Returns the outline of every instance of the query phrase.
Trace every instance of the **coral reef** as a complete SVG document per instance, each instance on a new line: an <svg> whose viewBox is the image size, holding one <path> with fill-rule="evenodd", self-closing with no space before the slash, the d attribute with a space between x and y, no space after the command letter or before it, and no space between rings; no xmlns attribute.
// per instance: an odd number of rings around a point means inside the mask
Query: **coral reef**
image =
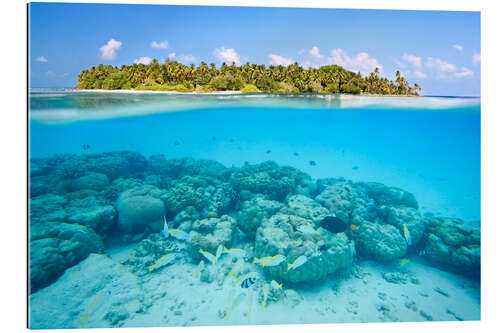
<svg viewBox="0 0 500 333"><path fill-rule="evenodd" d="M367 223L359 226L357 230L352 234L355 241L357 253L364 258L382 262L389 262L403 257L407 251L407 244L401 233L396 227L387 224Z"/></svg>
<svg viewBox="0 0 500 333"><path fill-rule="evenodd" d="M237 219L238 226L247 236L250 240L254 240L256 231L263 221L278 212L284 205L278 201L268 200L262 195L259 194L254 196L249 200L243 201L240 208Z"/></svg>

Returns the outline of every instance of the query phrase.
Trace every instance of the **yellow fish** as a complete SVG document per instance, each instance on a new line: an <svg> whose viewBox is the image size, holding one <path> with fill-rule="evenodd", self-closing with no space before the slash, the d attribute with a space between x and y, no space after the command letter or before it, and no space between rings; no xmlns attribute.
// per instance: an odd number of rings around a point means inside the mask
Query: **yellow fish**
<svg viewBox="0 0 500 333"><path fill-rule="evenodd" d="M248 273L236 280L236 283L239 284L240 282L245 280L251 277L254 277L258 275L258 273L256 272L250 272Z"/></svg>
<svg viewBox="0 0 500 333"><path fill-rule="evenodd" d="M407 226L405 222L403 225L403 231L404 237L406 240L409 247L410 245L411 247L412 243L411 235Z"/></svg>
<svg viewBox="0 0 500 333"><path fill-rule="evenodd" d="M219 245L217 249L215 257L215 261L211 264L215 265L215 264L220 257L223 251L223 245Z"/></svg>
<svg viewBox="0 0 500 333"><path fill-rule="evenodd" d="M194 277L197 278L198 278L201 271L204 267L205 263L203 260L200 260L200 261L197 268L194 273Z"/></svg>
<svg viewBox="0 0 500 333"><path fill-rule="evenodd" d="M225 319L228 320L232 311L233 310L239 305L244 298L245 294L244 292L240 293L233 301L232 298L232 290L230 293L229 303L228 307L225 308Z"/></svg>
<svg viewBox="0 0 500 333"><path fill-rule="evenodd" d="M91 302L87 311L83 316L82 318L81 327L84 328L87 322L89 316L93 311L99 302L102 297L105 293L105 292L103 289L98 295L94 297L94 298Z"/></svg>
<svg viewBox="0 0 500 333"><path fill-rule="evenodd" d="M411 259L407 258L402 258L404 259L399 260L399 266L403 266L411 262Z"/></svg>
<svg viewBox="0 0 500 333"><path fill-rule="evenodd" d="M279 284L277 281L273 280L272 280L270 284L272 284L270 285L276 288L282 290L283 284Z"/></svg>
<svg viewBox="0 0 500 333"><path fill-rule="evenodd" d="M258 258L254 258L253 263L258 263L263 267L269 266L267 267L277 266L287 259L284 255L279 254L274 256L263 257L259 259Z"/></svg>
<svg viewBox="0 0 500 333"><path fill-rule="evenodd" d="M295 269L301 266L307 262L308 258L305 256L299 256L292 264L288 264L288 268L287 271L292 270L290 269Z"/></svg>
<svg viewBox="0 0 500 333"><path fill-rule="evenodd" d="M262 306L264 309L267 302L267 300L269 289L269 284L266 283L264 287L263 293L263 297Z"/></svg>
<svg viewBox="0 0 500 333"><path fill-rule="evenodd" d="M190 234L189 234L184 231L179 229L175 229L171 228L170 230L169 228L169 234L173 236L175 238L181 240L186 240L186 241L190 239Z"/></svg>
<svg viewBox="0 0 500 333"><path fill-rule="evenodd" d="M171 262L171 261L175 256L175 254L173 253L167 253L167 254L158 259L153 265L149 266L148 265L149 272L151 272L166 265Z"/></svg>
<svg viewBox="0 0 500 333"><path fill-rule="evenodd" d="M210 263L211 261L214 266L215 264L215 260L216 260L214 255L209 252L205 251L201 249L200 248L199 253L202 254Z"/></svg>
<svg viewBox="0 0 500 333"><path fill-rule="evenodd" d="M227 253L234 256L234 257L241 258L246 258L248 257L248 253L244 250L239 248L235 248L227 249L225 246L223 252L223 253Z"/></svg>

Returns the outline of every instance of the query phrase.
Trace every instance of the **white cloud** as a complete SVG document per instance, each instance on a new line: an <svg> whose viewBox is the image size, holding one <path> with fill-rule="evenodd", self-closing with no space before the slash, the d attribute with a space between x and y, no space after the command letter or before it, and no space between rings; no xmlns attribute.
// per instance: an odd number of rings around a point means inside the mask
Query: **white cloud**
<svg viewBox="0 0 500 333"><path fill-rule="evenodd" d="M171 60L175 59L176 55L176 53L171 52L173 53L168 54L167 58L170 60Z"/></svg>
<svg viewBox="0 0 500 333"><path fill-rule="evenodd" d="M475 51L473 54L472 58L472 62L473 64L477 64L481 62L481 57L480 53L479 53Z"/></svg>
<svg viewBox="0 0 500 333"><path fill-rule="evenodd" d="M114 39L110 39L106 44L100 47L101 57L102 59L107 60L112 60L116 58L117 52L120 48L122 46L122 42L118 41Z"/></svg>
<svg viewBox="0 0 500 333"><path fill-rule="evenodd" d="M382 71L382 67L375 58L371 58L368 53L364 52L360 52L353 57L350 57L346 52L339 48L332 50L328 58L328 62L334 64L344 67L349 70L357 72L361 72L362 74L366 75L373 71L377 66L381 72Z"/></svg>
<svg viewBox="0 0 500 333"><path fill-rule="evenodd" d="M152 59L149 57L145 56L134 60L135 65L136 64L140 64L149 65L151 63Z"/></svg>
<svg viewBox="0 0 500 333"><path fill-rule="evenodd" d="M50 77L55 77L56 75L56 73L50 70L45 73L45 74Z"/></svg>
<svg viewBox="0 0 500 333"><path fill-rule="evenodd" d="M36 58L35 61L37 62L41 62L45 63L49 61L43 56L40 56Z"/></svg>
<svg viewBox="0 0 500 333"><path fill-rule="evenodd" d="M272 65L279 65L288 66L292 64L293 62L294 61L290 58L287 58L279 55L273 54L269 54L268 56L270 60L269 64L270 63Z"/></svg>
<svg viewBox="0 0 500 333"><path fill-rule="evenodd" d="M313 46L311 49L310 51L309 49L309 54L313 57L317 59L319 59L323 58L323 55L321 55L317 46Z"/></svg>
<svg viewBox="0 0 500 333"><path fill-rule="evenodd" d="M216 58L222 62L231 63L235 61L236 65L240 65L240 58L238 54L233 48L229 48L227 49L224 47L219 47L221 48L216 48L213 53Z"/></svg>
<svg viewBox="0 0 500 333"><path fill-rule="evenodd" d="M197 60L197 58L195 56L191 55L180 55L179 59L181 63L188 64L190 65L191 64L196 62Z"/></svg>
<svg viewBox="0 0 500 333"><path fill-rule="evenodd" d="M419 70L416 70L415 72L415 76L418 78L422 79L427 77L427 75Z"/></svg>
<svg viewBox="0 0 500 333"><path fill-rule="evenodd" d="M434 69L440 72L456 72L457 70L456 66L440 59L436 58L428 57L425 66L429 68Z"/></svg>
<svg viewBox="0 0 500 333"><path fill-rule="evenodd" d="M463 52L463 46L462 46L458 44L454 44L453 47L454 48L459 51L462 52Z"/></svg>
<svg viewBox="0 0 500 333"><path fill-rule="evenodd" d="M473 75L473 71L465 67L461 67L460 71L458 71L453 75L458 78L463 78L472 77Z"/></svg>
<svg viewBox="0 0 500 333"><path fill-rule="evenodd" d="M152 48L165 49L167 48L169 44L167 40L159 42L153 41L151 44L151 46Z"/></svg>
<svg viewBox="0 0 500 333"><path fill-rule="evenodd" d="M403 57L403 61L404 60L416 67L419 68L422 66L422 61L421 57L415 55L404 53Z"/></svg>

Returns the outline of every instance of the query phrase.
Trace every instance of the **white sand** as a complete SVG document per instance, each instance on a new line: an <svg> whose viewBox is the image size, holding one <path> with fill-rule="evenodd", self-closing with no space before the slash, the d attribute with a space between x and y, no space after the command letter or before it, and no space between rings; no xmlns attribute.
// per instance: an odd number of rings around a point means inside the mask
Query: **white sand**
<svg viewBox="0 0 500 333"><path fill-rule="evenodd" d="M331 278L313 285L309 284L293 288L304 299L293 308L291 299L283 297L276 303L269 303L265 309L258 302L258 288L253 293L252 312L249 320L247 315L248 311L248 296L233 310L229 320L219 317L218 313L228 306L229 294L233 289L233 297L242 292L248 294L248 289L243 289L238 285L233 285L231 278L226 277L221 287L215 281L211 283L203 283L194 277L196 265L184 263L176 263L153 273L143 286L146 292L155 294L153 304L146 312L137 314L126 320L123 327L156 326L271 324L335 323L350 322L415 321L426 321L426 314L431 316L433 320L447 321L460 319L467 320L480 320L480 291L478 282L425 265L417 259L401 267L394 265L385 266L370 262L361 262L355 270L356 274L343 278ZM399 270L407 271L419 280L403 284L388 283L382 276L383 273ZM127 247L120 251L115 250L110 254L113 260L121 261L131 248ZM230 258L224 256L217 265L230 265ZM450 295L445 296L437 292L436 287Z"/></svg>

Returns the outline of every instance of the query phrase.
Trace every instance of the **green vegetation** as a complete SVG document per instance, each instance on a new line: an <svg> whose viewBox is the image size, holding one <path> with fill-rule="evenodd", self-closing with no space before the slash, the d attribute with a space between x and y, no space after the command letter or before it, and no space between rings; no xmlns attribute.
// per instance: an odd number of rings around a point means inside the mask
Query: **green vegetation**
<svg viewBox="0 0 500 333"><path fill-rule="evenodd" d="M303 68L296 63L286 66L270 66L251 64L247 63L238 67L234 62L230 65L223 63L219 69L214 63L208 65L202 61L197 67L193 65L187 66L178 62L167 60L164 64L160 64L157 60L153 60L149 65L140 64L126 65L119 67L100 65L82 71L78 77L77 89L104 89L109 90L124 89L185 92L240 91L244 93L335 93L358 94L403 95L417 95L422 90L417 83L411 87L406 79L397 70L395 81L380 77L378 67L367 76L347 70L340 66L334 65L328 65L317 68Z"/></svg>

